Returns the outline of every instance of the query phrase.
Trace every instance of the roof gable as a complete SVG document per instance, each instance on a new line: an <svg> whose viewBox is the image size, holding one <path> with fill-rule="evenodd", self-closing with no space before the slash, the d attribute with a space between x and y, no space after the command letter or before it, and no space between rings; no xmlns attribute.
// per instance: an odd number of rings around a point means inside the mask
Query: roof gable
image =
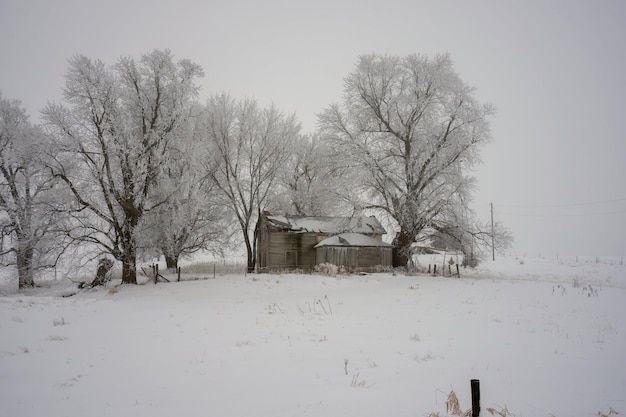
<svg viewBox="0 0 626 417"><path fill-rule="evenodd" d="M323 217L317 216L313 217L299 216L267 215L267 220L272 226L285 231L337 234L347 232L352 233L375 234L385 234L386 232L380 223L374 216L342 217Z"/></svg>

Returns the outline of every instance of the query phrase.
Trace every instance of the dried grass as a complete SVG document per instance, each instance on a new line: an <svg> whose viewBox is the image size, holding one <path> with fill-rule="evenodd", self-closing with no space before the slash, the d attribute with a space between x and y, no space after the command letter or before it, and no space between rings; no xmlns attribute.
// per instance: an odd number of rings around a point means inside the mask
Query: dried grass
<svg viewBox="0 0 626 417"><path fill-rule="evenodd" d="M502 417L516 417L511 413L506 406L505 407L498 410L494 408L486 408L486 411L495 416L496 415Z"/></svg>
<svg viewBox="0 0 626 417"><path fill-rule="evenodd" d="M463 417L466 416L468 417L472 415L472 410L470 409L464 412L460 406L458 398L453 390L451 390L445 402L446 410L446 415L459 416ZM515 414L511 413L505 405L504 407L498 406L498 408L489 407L484 410L493 416L506 417L515 417ZM598 417L608 417L621 414L618 411L611 407L607 413L600 412L596 413ZM427 415L427 417L440 417L440 412L432 412ZM549 415L553 417L557 417L553 414ZM356 376L358 379L358 372Z"/></svg>
<svg viewBox="0 0 626 417"><path fill-rule="evenodd" d="M609 411L606 413L599 412L596 414L600 417L608 417L612 415L619 415L620 413L611 407L609 407Z"/></svg>
<svg viewBox="0 0 626 417"><path fill-rule="evenodd" d="M463 416L466 414L461 410L458 398L452 389L449 394L445 403L446 407L446 413L449 414L459 416Z"/></svg>
<svg viewBox="0 0 626 417"><path fill-rule="evenodd" d="M245 274L247 271L247 264L242 262L235 262L231 263L221 262L195 262L181 267L181 274L202 274L211 275L215 272L216 275L236 274Z"/></svg>
<svg viewBox="0 0 626 417"><path fill-rule="evenodd" d="M360 374L359 370L353 375L351 383L351 387L356 388L368 388L372 386L374 384L367 386L365 380L359 379Z"/></svg>
<svg viewBox="0 0 626 417"><path fill-rule="evenodd" d="M63 317L62 317L58 320L53 320L53 326L62 326L66 324L66 323Z"/></svg>
<svg viewBox="0 0 626 417"><path fill-rule="evenodd" d="M471 416L472 410L463 411L460 406L458 398L454 390L451 390L446 399L445 403L446 411L446 415L448 416L452 415L453 416L467 417ZM440 417L440 412L431 412L427 417Z"/></svg>

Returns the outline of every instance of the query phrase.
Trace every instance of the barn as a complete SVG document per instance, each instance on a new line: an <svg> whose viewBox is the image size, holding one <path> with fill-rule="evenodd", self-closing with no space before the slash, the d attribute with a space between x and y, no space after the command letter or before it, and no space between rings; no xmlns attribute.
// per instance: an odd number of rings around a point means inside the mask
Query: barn
<svg viewBox="0 0 626 417"><path fill-rule="evenodd" d="M386 231L374 216L337 217L272 215L264 212L259 221L257 251L258 271L301 269L305 271L312 271L317 264L327 262L343 265L354 270L374 269L376 265L391 266L391 247L382 241L382 236Z"/></svg>

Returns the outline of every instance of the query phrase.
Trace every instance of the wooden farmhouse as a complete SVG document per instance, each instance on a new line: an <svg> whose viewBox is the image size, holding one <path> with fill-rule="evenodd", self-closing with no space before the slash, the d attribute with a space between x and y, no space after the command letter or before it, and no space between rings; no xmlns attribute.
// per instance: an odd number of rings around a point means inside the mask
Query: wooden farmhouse
<svg viewBox="0 0 626 417"><path fill-rule="evenodd" d="M386 231L375 217L315 217L272 215L266 214L262 215L259 225L257 251L258 271L285 270L300 269L306 271L313 270L316 265L323 263L330 263L344 267L350 271L374 271L378 266L391 267L391 245L382 241L382 236Z"/></svg>

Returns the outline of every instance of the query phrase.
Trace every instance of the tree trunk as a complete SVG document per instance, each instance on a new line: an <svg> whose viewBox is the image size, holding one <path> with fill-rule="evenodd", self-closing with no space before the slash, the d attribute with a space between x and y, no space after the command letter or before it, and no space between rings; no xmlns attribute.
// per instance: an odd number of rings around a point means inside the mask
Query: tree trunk
<svg viewBox="0 0 626 417"><path fill-rule="evenodd" d="M392 263L393 267L407 267L409 260L411 250L410 246L413 241L413 237L405 231L401 230L401 231L397 233L392 243L393 247L392 252Z"/></svg>
<svg viewBox="0 0 626 417"><path fill-rule="evenodd" d="M247 272L250 273L254 272L255 268L256 258L248 232L247 228L242 228L244 238L244 242L246 247L247 261Z"/></svg>
<svg viewBox="0 0 626 417"><path fill-rule="evenodd" d="M253 237L253 241L251 249L253 255L253 259L252 264L248 263L248 272L256 272L257 252L258 237L260 232L261 218L262 214L259 208L258 212L256 224L254 230Z"/></svg>
<svg viewBox="0 0 626 417"><path fill-rule="evenodd" d="M132 255L126 254L122 262L122 284L137 284L136 273L136 255L133 253Z"/></svg>
<svg viewBox="0 0 626 417"><path fill-rule="evenodd" d="M18 239L18 249L16 253L16 260L18 272L19 288L34 287L33 267L32 264L34 252L32 247L30 247L29 243Z"/></svg>
<svg viewBox="0 0 626 417"><path fill-rule="evenodd" d="M136 271L136 248L133 234L130 230L123 233L122 244L123 251L122 262L122 284L137 284Z"/></svg>
<svg viewBox="0 0 626 417"><path fill-rule="evenodd" d="M179 257L178 255L166 254L164 252L164 255L166 263L166 268L169 270L177 270Z"/></svg>
<svg viewBox="0 0 626 417"><path fill-rule="evenodd" d="M250 273L254 272L256 259L253 253L252 246L249 238L246 233L245 239L244 237L246 247L247 259L247 272Z"/></svg>
<svg viewBox="0 0 626 417"><path fill-rule="evenodd" d="M90 285L92 287L103 285L105 285L108 280L107 277L108 272L113 268L114 262L107 258L103 258L99 260L96 276ZM82 288L84 283L79 284L79 288Z"/></svg>

